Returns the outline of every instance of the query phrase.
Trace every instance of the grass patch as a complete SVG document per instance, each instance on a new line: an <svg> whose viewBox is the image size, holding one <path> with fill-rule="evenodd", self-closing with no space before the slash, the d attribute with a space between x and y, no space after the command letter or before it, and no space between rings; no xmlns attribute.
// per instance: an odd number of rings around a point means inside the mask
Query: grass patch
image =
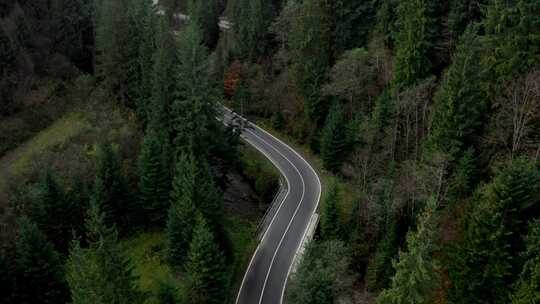
<svg viewBox="0 0 540 304"><path fill-rule="evenodd" d="M29 165L35 155L51 147L61 145L69 141L69 139L81 133L86 128L90 125L85 121L83 113L77 112L72 112L67 114L47 128L39 133L25 144L17 153L18 155L8 168L11 173L18 175L22 173Z"/></svg>
<svg viewBox="0 0 540 304"><path fill-rule="evenodd" d="M238 289L239 289L242 279L253 253L257 245L256 234L256 225L253 223L233 215L228 215L225 219L225 228L229 236L231 242L232 248L233 262L230 268L230 293L228 299L228 303L234 303Z"/></svg>
<svg viewBox="0 0 540 304"><path fill-rule="evenodd" d="M169 284L173 282L175 286L178 286L177 290L179 299L182 296L181 291L184 282L180 279L175 277L166 260L165 244L166 240L165 232L144 232L122 242L122 247L134 266L134 272L138 279L138 285L141 291L148 295L147 303L156 303L156 296L160 291L162 284Z"/></svg>

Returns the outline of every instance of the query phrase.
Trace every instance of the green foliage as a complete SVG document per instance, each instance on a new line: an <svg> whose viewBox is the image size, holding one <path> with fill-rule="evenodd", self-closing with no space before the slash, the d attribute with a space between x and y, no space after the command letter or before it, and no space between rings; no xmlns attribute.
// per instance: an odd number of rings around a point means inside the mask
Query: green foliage
<svg viewBox="0 0 540 304"><path fill-rule="evenodd" d="M268 53L271 41L268 37L268 29L275 16L275 9L271 1L257 0L239 0L233 19L234 31L237 39L241 47L241 54L251 60L256 60L258 56Z"/></svg>
<svg viewBox="0 0 540 304"><path fill-rule="evenodd" d="M94 2L87 0L79 0L75 1L69 0L55 0L52 5L53 23L54 31L56 35L55 40L56 48L60 53L64 54L81 69L91 70L93 57L92 50L94 23L93 16Z"/></svg>
<svg viewBox="0 0 540 304"><path fill-rule="evenodd" d="M339 172L346 155L348 145L345 121L344 115L341 103L337 100L332 107L329 114L324 128L322 133L321 148L321 155L323 162L324 168L333 172Z"/></svg>
<svg viewBox="0 0 540 304"><path fill-rule="evenodd" d="M540 220L537 219L529 225L529 231L526 238L527 249L523 255L525 262L518 281L515 285L515 290L512 296L512 304L521 304L536 303L540 302Z"/></svg>
<svg viewBox="0 0 540 304"><path fill-rule="evenodd" d="M160 224L164 222L166 211L169 205L168 201L171 182L169 170L169 165L167 151L164 147L168 138L161 138L152 130L148 130L143 142L138 162L139 180L139 197L140 203L145 211L146 216L153 224Z"/></svg>
<svg viewBox="0 0 540 304"><path fill-rule="evenodd" d="M129 205L130 201L128 198L128 190L125 179L122 174L120 161L117 154L110 143L106 143L97 145L97 168L92 199L106 215L108 224L117 223L126 224L129 218L131 209Z"/></svg>
<svg viewBox="0 0 540 304"><path fill-rule="evenodd" d="M86 223L88 248L81 247L79 239L73 241L66 267L67 279L71 292L72 303L75 304L142 303L144 299L136 288L136 282L130 261L124 256L119 246L116 229L106 225L106 216L94 201L90 206Z"/></svg>
<svg viewBox="0 0 540 304"><path fill-rule="evenodd" d="M487 52L482 59L482 64L486 70L487 75L491 76L489 86L492 94L496 94L499 92L501 83L512 78L518 73L525 73L534 65L538 62L538 54L540 50L540 3L536 0L521 0L512 2L501 0L492 0L487 7L485 18L483 22L485 33L485 41Z"/></svg>
<svg viewBox="0 0 540 304"><path fill-rule="evenodd" d="M368 35L371 28L375 22L376 16L376 10L374 1L352 0L338 0L333 2L332 10L333 24L333 48L336 55L338 55L345 51L357 47L361 47L366 45L368 41Z"/></svg>
<svg viewBox="0 0 540 304"><path fill-rule="evenodd" d="M489 185L480 189L475 197L474 204L471 211L467 213L464 225L464 234L463 239L459 241L451 256L452 262L450 269L450 276L453 282L453 287L450 293L451 299L454 303L508 303L509 297L509 290L505 287L513 282L518 274L516 270L519 260L517 256L523 245L520 239L525 233L527 220L538 215L534 212L538 199L540 175L536 167L524 160L516 160L498 174Z"/></svg>
<svg viewBox="0 0 540 304"><path fill-rule="evenodd" d="M430 143L437 149L455 158L460 158L463 152L476 142L485 121L485 115L487 108L487 101L481 87L481 71L478 63L481 57L481 46L473 28L469 28L460 39L453 62L445 75L442 83L435 97L432 133Z"/></svg>
<svg viewBox="0 0 540 304"><path fill-rule="evenodd" d="M204 159L208 154L213 141L211 131L215 122L214 106L215 98L210 79L207 63L208 49L202 44L203 38L202 33L195 20L192 20L183 31L181 37L182 44L178 47L178 54L179 64L176 70L176 77L171 117L171 124L173 129L175 154L192 151L196 155Z"/></svg>
<svg viewBox="0 0 540 304"><path fill-rule="evenodd" d="M371 291L377 291L386 288L390 282L391 279L394 274L394 270L391 262L394 258L398 250L396 230L394 227L393 229L387 230L382 240L378 242L373 258L370 261L367 268L365 280L367 289Z"/></svg>
<svg viewBox="0 0 540 304"><path fill-rule="evenodd" d="M480 21L482 17L482 11L488 0L450 0L449 3L449 7L448 26L449 30L454 38L459 37L466 29L472 23Z"/></svg>
<svg viewBox="0 0 540 304"><path fill-rule="evenodd" d="M314 124L319 126L323 123L326 116L326 108L324 104L324 98L321 96L320 89L326 81L326 76L331 60L331 22L329 14L329 7L327 1L321 0L307 0L302 3L300 9L302 14L291 20L289 39L290 56L292 63L292 68L293 76L298 87L299 91L304 99L304 109L308 119Z"/></svg>
<svg viewBox="0 0 540 304"><path fill-rule="evenodd" d="M396 273L393 277L390 288L383 291L377 299L377 304L409 303L413 304L418 303L432 303L431 298L432 294L438 283L437 263L432 255L439 249L436 243L437 231L436 220L433 214L435 208L435 204L431 204L424 212L423 216L419 220L416 232L409 232L407 236L407 250L400 252L398 260L392 263Z"/></svg>
<svg viewBox="0 0 540 304"><path fill-rule="evenodd" d="M428 76L431 68L432 68L429 56L433 48L434 42L438 34L438 23L437 16L439 3L437 1L415 0L405 0L398 3L396 14L398 17L396 23L395 45L396 51L395 66L395 84L401 88L411 86L415 84L420 80Z"/></svg>
<svg viewBox="0 0 540 304"><path fill-rule="evenodd" d="M219 304L223 303L225 294L226 274L225 259L216 241L214 234L203 217L198 216L193 234L193 239L190 245L189 253L186 268L189 282L188 285L188 303L201 304L208 304L212 303Z"/></svg>
<svg viewBox="0 0 540 304"><path fill-rule="evenodd" d="M337 204L338 204L338 190L337 185L334 181L329 187L329 189L325 198L321 215L321 233L324 240L334 240L339 238L341 233L341 225L339 212Z"/></svg>
<svg viewBox="0 0 540 304"><path fill-rule="evenodd" d="M351 262L348 250L343 242L339 241L327 241L322 243L314 242L310 243L305 253L296 273L292 274L287 301L288 303L295 304L325 304L338 303L338 299L344 297L346 292L351 288L353 282L352 278L349 274L349 269Z"/></svg>
<svg viewBox="0 0 540 304"><path fill-rule="evenodd" d="M374 39L379 39L383 42L386 47L390 47L393 43L393 39L392 35L397 17L396 16L396 5L395 0L380 0L379 3L376 15L376 22L373 30L374 34Z"/></svg>
<svg viewBox="0 0 540 304"><path fill-rule="evenodd" d="M190 16L191 16L195 23L199 25L202 32L202 37L205 45L210 48L213 48L216 44L219 37L219 29L218 25L219 19L218 5L217 0L190 0L189 5Z"/></svg>
<svg viewBox="0 0 540 304"><path fill-rule="evenodd" d="M19 222L20 230L20 234L16 242L15 273L15 278L16 282L13 297L14 303L64 303L67 299L67 290L63 275L63 266L58 253L54 250L53 246L35 224L26 218L22 218Z"/></svg>
<svg viewBox="0 0 540 304"><path fill-rule="evenodd" d="M47 171L38 185L38 192L37 196L32 203L30 214L31 218L47 236L49 239L53 240L56 249L62 252L67 251L69 244L68 240L70 239L72 230L74 227L72 221L75 209L66 198L64 191L51 173Z"/></svg>
<svg viewBox="0 0 540 304"><path fill-rule="evenodd" d="M173 183L173 187L170 206L168 213L167 230L167 246L169 263L175 267L180 267L183 265L188 252L188 248L191 241L197 213L197 206L198 200L197 189L197 165L196 161L192 155L182 154L177 161L176 172Z"/></svg>

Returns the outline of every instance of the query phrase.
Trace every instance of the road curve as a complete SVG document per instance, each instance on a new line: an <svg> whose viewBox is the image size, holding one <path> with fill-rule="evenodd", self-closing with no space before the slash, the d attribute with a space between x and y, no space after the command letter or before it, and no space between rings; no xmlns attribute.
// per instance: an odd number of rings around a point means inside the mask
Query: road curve
<svg viewBox="0 0 540 304"><path fill-rule="evenodd" d="M242 139L265 155L279 170L288 183L288 189L286 195L275 213L250 261L237 295L236 304L278 304L282 303L289 273L290 273L295 255L308 228L309 223L318 206L321 194L321 182L315 171L303 157L283 142L261 128L247 121L241 135ZM240 117L228 109L224 111L224 122L228 124Z"/></svg>

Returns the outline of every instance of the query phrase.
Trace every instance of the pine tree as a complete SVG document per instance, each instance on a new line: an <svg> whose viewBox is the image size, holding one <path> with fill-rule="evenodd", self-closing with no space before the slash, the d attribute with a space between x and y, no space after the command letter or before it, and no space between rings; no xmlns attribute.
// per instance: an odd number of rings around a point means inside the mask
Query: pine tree
<svg viewBox="0 0 540 304"><path fill-rule="evenodd" d="M512 296L512 304L519 304L540 303L540 220L537 219L529 225L529 231L526 238L527 249L523 255L525 262L518 281L515 285L515 290Z"/></svg>
<svg viewBox="0 0 540 304"><path fill-rule="evenodd" d="M334 43L333 46L335 50L335 57L345 51L364 46L367 44L369 32L375 22L376 12L375 4L373 1L353 0L338 0L333 3L332 9L333 21L334 25L332 35Z"/></svg>
<svg viewBox="0 0 540 304"><path fill-rule="evenodd" d="M337 185L334 181L330 186L325 199L321 216L321 233L324 240L333 240L339 238L340 234L340 219L338 207L338 192Z"/></svg>
<svg viewBox="0 0 540 304"><path fill-rule="evenodd" d="M292 275L287 299L287 303L296 304L320 304L339 303L340 298L352 288L353 281L349 273L351 262L348 249L342 241L335 241L315 242L311 242L307 248L296 273Z"/></svg>
<svg viewBox="0 0 540 304"><path fill-rule="evenodd" d="M214 48L216 44L219 37L219 29L218 25L219 21L218 4L216 0L190 0L189 5L190 16L200 27L202 31L202 37L205 45L210 48Z"/></svg>
<svg viewBox="0 0 540 304"><path fill-rule="evenodd" d="M436 19L438 2L434 1L418 0L405 0L398 3L396 15L398 16L396 27L395 42L396 53L395 64L395 84L400 88L411 86L428 75L432 66L429 57L431 51L438 33L438 23Z"/></svg>
<svg viewBox="0 0 540 304"><path fill-rule="evenodd" d="M202 43L202 33L195 20L191 20L182 33L181 39L183 43L178 47L178 54L179 64L177 68L173 102L171 112L171 126L173 130L173 142L175 155L191 151L196 155L204 158L208 155L212 141L213 141L211 131L215 123L214 103L216 99L211 84L207 64L208 50Z"/></svg>
<svg viewBox="0 0 540 304"><path fill-rule="evenodd" d="M156 36L160 37L162 36L156 34L156 20L152 6L151 0L138 0L139 5L136 16L139 26L141 40L139 44L138 57L138 64L140 75L140 84L138 94L136 98L137 114L140 120L147 123L149 118L148 116L149 108L152 100L153 86L152 82L154 78L153 76L154 70L154 55L156 47L154 41Z"/></svg>
<svg viewBox="0 0 540 304"><path fill-rule="evenodd" d="M71 224L72 212L71 206L62 188L53 176L51 172L47 171L38 185L39 189L37 197L32 203L31 209L31 218L45 234L49 239L53 240L56 249L62 252L67 251L69 245L67 240L71 237L72 223Z"/></svg>
<svg viewBox="0 0 540 304"><path fill-rule="evenodd" d="M67 299L67 291L63 275L63 266L58 253L54 250L53 246L35 224L26 218L22 218L19 222L20 230L20 234L16 244L15 273L16 282L14 293L14 303L64 303Z"/></svg>
<svg viewBox="0 0 540 304"><path fill-rule="evenodd" d="M167 229L167 250L169 263L176 267L181 267L184 263L192 237L197 213L197 197L196 193L198 185L196 177L197 173L197 163L193 156L188 154L182 154L177 161L176 171L168 214Z"/></svg>
<svg viewBox="0 0 540 304"><path fill-rule="evenodd" d="M482 65L486 70L486 74L491 78L489 84L489 92L494 96L500 92L501 84L506 81L514 78L517 74L525 73L533 66L539 62L538 55L540 51L540 5L537 0L524 0L514 1L492 0L487 7L483 23L485 32L484 47L487 51L482 58Z"/></svg>
<svg viewBox="0 0 540 304"><path fill-rule="evenodd" d="M391 286L380 294L377 299L377 304L409 303L413 304L432 303L431 298L433 292L437 285L438 274L436 262L433 257L434 252L438 249L436 237L437 229L434 214L436 206L433 201L427 207L419 221L416 232L409 232L407 236L407 251L400 252L398 261L393 261L393 266L396 272L392 280Z"/></svg>
<svg viewBox="0 0 540 304"><path fill-rule="evenodd" d="M199 215L193 234L193 238L190 245L188 259L186 267L188 277L189 303L200 304L208 304L213 303L218 304L223 303L226 293L224 292L226 281L225 273L226 273L224 256L216 242L215 238L205 219Z"/></svg>
<svg viewBox="0 0 540 304"><path fill-rule="evenodd" d="M119 160L117 154L110 143L98 144L97 151L97 167L92 198L99 206L107 216L107 224L118 223L127 224L130 214L130 209L128 197L128 191L125 180L122 174Z"/></svg>
<svg viewBox="0 0 540 304"><path fill-rule="evenodd" d="M241 51L244 56L253 61L257 59L257 56L267 53L270 46L269 38L267 37L269 28L272 21L275 16L275 9L271 1L257 0L239 0L233 19L234 28L234 32L241 47Z"/></svg>
<svg viewBox="0 0 540 304"><path fill-rule="evenodd" d="M320 126L324 121L327 109L320 91L320 89L326 81L326 75L331 62L331 22L329 12L330 8L327 1L323 0L307 0L302 3L300 10L302 14L291 21L289 36L288 40L292 65L292 70L293 76L300 93L304 99L304 108L308 120L316 126Z"/></svg>
<svg viewBox="0 0 540 304"><path fill-rule="evenodd" d="M133 268L129 260L125 258L118 243L118 239L116 229L108 227L105 222L106 217L97 204L93 202L90 206L86 223L88 248L82 248L79 240L74 240L72 246L66 269L67 279L71 292L72 304L97 304L116 303L120 304L141 303L145 300L136 289L136 278L133 274Z"/></svg>
<svg viewBox="0 0 540 304"><path fill-rule="evenodd" d="M147 218L149 218L151 223L156 224L160 224L164 222L165 217L169 202L168 203L170 184L169 169L166 152L163 148L164 143L160 142L156 132L152 130L148 130L145 136L138 161L139 181L139 199L145 212Z"/></svg>
<svg viewBox="0 0 540 304"><path fill-rule="evenodd" d="M325 169L335 172L339 172L341 168L343 161L346 156L347 144L347 137L344 116L341 103L339 101L334 103L327 118L325 126L323 130L321 146L321 155Z"/></svg>
<svg viewBox="0 0 540 304"><path fill-rule="evenodd" d="M482 11L488 0L451 0L449 3L448 27L452 35L455 39L465 32L465 31L469 25L479 21L482 19Z"/></svg>
<svg viewBox="0 0 540 304"><path fill-rule="evenodd" d="M497 175L490 184L480 190L475 197L474 204L465 221L463 239L458 243L451 256L452 262L450 269L450 276L453 282L453 287L450 293L451 300L455 303L508 303L509 297L509 291L506 287L517 278L517 256L523 245L519 240L526 232L524 223L536 215L535 206L538 202L538 196L540 176L537 167L523 160L515 160Z"/></svg>

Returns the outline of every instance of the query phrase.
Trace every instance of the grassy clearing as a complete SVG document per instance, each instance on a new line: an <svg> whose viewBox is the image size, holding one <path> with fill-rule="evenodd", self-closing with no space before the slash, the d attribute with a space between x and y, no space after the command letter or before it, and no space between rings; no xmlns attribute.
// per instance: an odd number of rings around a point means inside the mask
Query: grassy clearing
<svg viewBox="0 0 540 304"><path fill-rule="evenodd" d="M52 147L61 145L69 141L69 139L76 136L84 131L89 125L85 119L83 114L79 112L72 112L67 114L47 128L39 133L16 151L17 155L16 159L6 168L12 173L18 175L22 173L26 169L37 154Z"/></svg>
<svg viewBox="0 0 540 304"><path fill-rule="evenodd" d="M162 285L172 283L176 286L180 286L177 290L179 299L182 295L182 287L184 283L181 279L175 276L166 261L165 243L166 239L165 232L143 232L127 240L123 241L121 245L124 249L125 253L130 259L134 266L135 275L138 276L138 283L140 290L150 295L146 303L156 303L155 297L159 292Z"/></svg>
<svg viewBox="0 0 540 304"><path fill-rule="evenodd" d="M142 232L122 242L121 246L133 264L135 274L138 278L138 285L141 291L148 295L147 304L156 303L156 296L164 284L172 285L177 287L177 295L178 299L182 299L184 295L185 282L182 277L175 275L167 263L166 258L166 236L165 232ZM226 215L225 220L225 228L230 238L233 261L229 266L229 276L231 284L229 289L228 303L234 303L236 292L239 286L252 253L256 245L255 235L256 225L250 222L233 215Z"/></svg>

